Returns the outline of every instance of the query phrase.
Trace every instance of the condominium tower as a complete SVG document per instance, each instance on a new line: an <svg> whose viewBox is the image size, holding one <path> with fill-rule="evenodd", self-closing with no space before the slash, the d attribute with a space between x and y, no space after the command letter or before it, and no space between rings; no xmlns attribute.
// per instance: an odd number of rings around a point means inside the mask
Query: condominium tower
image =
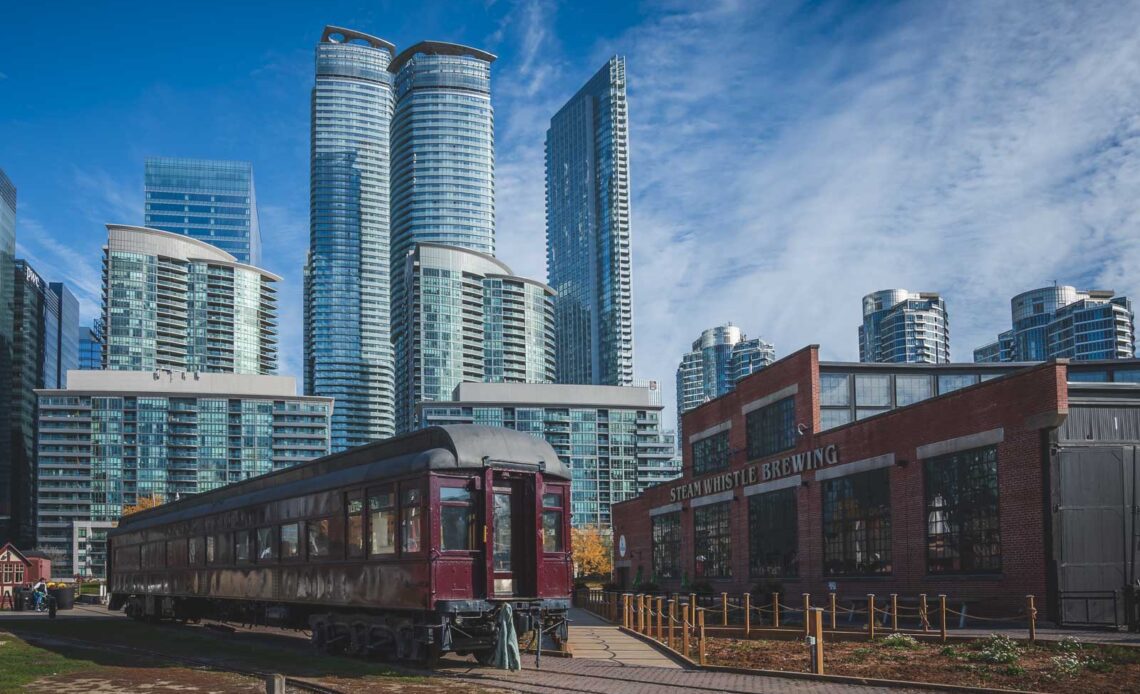
<svg viewBox="0 0 1140 694"><path fill-rule="evenodd" d="M555 362L552 290L540 282L515 276L508 266L488 255L467 249L430 243L417 243L406 260L403 272L405 305L397 313L404 318L396 323L398 415L398 431L402 433L416 428L415 408L419 403L448 400L461 381L550 383L554 377Z"/></svg>
<svg viewBox="0 0 1140 694"><path fill-rule="evenodd" d="M276 284L280 278L262 269L237 262L232 255L202 241L182 235L147 228L110 224L104 254L104 297L103 316L106 344L106 367L111 370L132 371L168 370L249 374L273 374L277 364Z"/></svg>
<svg viewBox="0 0 1140 694"><path fill-rule="evenodd" d="M863 296L863 323L858 327L860 362L897 363L948 363L950 359L950 335L948 315L945 302L937 293L911 292L904 289L887 289Z"/></svg>
<svg viewBox="0 0 1140 694"><path fill-rule="evenodd" d="M255 265L261 264L261 239L252 166L249 162L209 160L163 157L151 157L145 161L145 226L188 236L211 244L234 256L240 262Z"/></svg>
<svg viewBox="0 0 1140 694"><path fill-rule="evenodd" d="M15 412L10 384L12 369L14 300L15 238L17 190L4 171L0 168L0 541L13 539L13 529L12 519L14 446L17 442L13 440L12 431Z"/></svg>
<svg viewBox="0 0 1140 694"><path fill-rule="evenodd" d="M546 137L546 222L548 283L556 290L555 316L558 345L558 383L628 385L633 382L633 343L630 196L625 60L618 55L607 62L552 118Z"/></svg>
<svg viewBox="0 0 1140 694"><path fill-rule="evenodd" d="M310 244L305 271L304 306L304 392L336 399L332 425L332 451L338 451L392 435L395 430L393 355L390 330L389 189L389 129L393 106L392 77L387 68L395 52L393 44L365 33L327 26L316 49L316 78L311 97Z"/></svg>
<svg viewBox="0 0 1140 694"><path fill-rule="evenodd" d="M676 373L678 432L682 432L681 427L682 415L704 403L732 391L739 380L775 361L774 345L759 338L749 339L737 325L729 324L704 330L699 338L693 342L691 351L683 356Z"/></svg>
<svg viewBox="0 0 1140 694"><path fill-rule="evenodd" d="M1115 295L1113 290L1078 290L1071 286L1061 285L1030 290L1017 295L1011 301L1012 328L1000 334L997 341L974 350L974 362L1035 361L1062 358L1080 361L1122 359L1133 359L1135 338L1134 315L1129 298Z"/></svg>

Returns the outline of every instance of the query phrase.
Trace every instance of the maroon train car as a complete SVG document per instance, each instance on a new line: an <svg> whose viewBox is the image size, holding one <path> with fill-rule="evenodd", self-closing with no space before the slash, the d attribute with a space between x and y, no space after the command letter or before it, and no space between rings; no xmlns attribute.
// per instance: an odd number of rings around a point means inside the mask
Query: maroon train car
<svg viewBox="0 0 1140 694"><path fill-rule="evenodd" d="M512 430L479 426L451 426L430 428L350 450L124 517L108 538L110 606L137 618L194 620L207 617L312 629L312 642L322 650L430 661L443 652L472 653L485 662L498 635L496 618L503 604L511 604L519 634L540 628L558 643L564 642L571 589L570 526L570 472L544 440Z"/></svg>

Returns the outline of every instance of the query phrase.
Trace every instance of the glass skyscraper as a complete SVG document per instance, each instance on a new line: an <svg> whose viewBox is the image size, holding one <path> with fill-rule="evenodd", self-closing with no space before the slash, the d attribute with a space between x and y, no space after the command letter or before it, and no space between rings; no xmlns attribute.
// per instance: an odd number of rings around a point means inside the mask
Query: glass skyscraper
<svg viewBox="0 0 1140 694"><path fill-rule="evenodd" d="M62 283L47 283L25 260L16 260L15 264L14 303L14 334L9 396L13 452L10 460L13 495L11 501L12 537L23 546L29 546L35 540L36 440L36 407L35 390L39 388L59 388L65 380L67 371L77 367L78 301Z"/></svg>
<svg viewBox="0 0 1140 694"><path fill-rule="evenodd" d="M108 242L104 249L104 295L103 318L107 348L107 369L137 371L169 370L247 374L272 374L277 368L276 284L280 278L268 272L236 261L230 254L195 238L147 228L108 224Z"/></svg>
<svg viewBox="0 0 1140 694"><path fill-rule="evenodd" d="M261 265L261 240L252 165L247 162L154 157L145 161L145 226L188 236L211 244L234 256L240 263Z"/></svg>
<svg viewBox="0 0 1140 694"><path fill-rule="evenodd" d="M396 325L398 409L398 429L401 433L415 429L414 408L418 403L449 400L458 384L465 381L510 382L552 382L555 366L552 290L542 283L515 276L505 264L488 255L463 248L419 242L407 258L403 273L405 302Z"/></svg>
<svg viewBox="0 0 1140 694"><path fill-rule="evenodd" d="M948 314L944 300L937 293L909 292L904 289L888 289L863 296L863 323L858 328L861 362L896 363L948 363L950 359L950 336Z"/></svg>
<svg viewBox="0 0 1140 694"><path fill-rule="evenodd" d="M702 404L732 391L739 380L775 361L774 345L759 338L748 339L738 326L728 324L704 330L699 338L693 342L691 351L683 356L676 373L678 432L681 432L682 415Z"/></svg>
<svg viewBox="0 0 1140 694"><path fill-rule="evenodd" d="M617 56L608 61L553 117L546 136L546 219L548 283L556 290L555 315L558 346L558 383L628 385L633 382L633 344L630 194L625 58Z"/></svg>
<svg viewBox="0 0 1140 694"><path fill-rule="evenodd" d="M653 387L628 387L550 384L464 383L457 386L451 402L427 402L416 405L418 425L475 424L516 429L547 440L572 471L572 522L575 527L597 526L608 532L611 522L610 505L639 495L647 486L679 477L682 462L675 452L672 433L661 431L661 393Z"/></svg>
<svg viewBox="0 0 1140 694"><path fill-rule="evenodd" d="M15 234L17 190L4 171L0 168L0 541L14 538L12 516L14 459L17 445L22 446L22 442L14 440L12 434L16 409L11 381L13 369L14 309Z"/></svg>
<svg viewBox="0 0 1140 694"><path fill-rule="evenodd" d="M79 340L78 369L83 370L98 370L103 368L102 362L103 342L102 321L97 319L92 326L82 326L79 331Z"/></svg>
<svg viewBox="0 0 1140 694"><path fill-rule="evenodd" d="M393 107L392 74L387 70L396 50L391 43L366 34L332 26L326 27L316 50L316 76L311 98L310 245L305 271L304 304L304 392L336 399L332 423L332 448L334 452L390 436L395 432L395 398L390 306L389 131Z"/></svg>
<svg viewBox="0 0 1140 694"><path fill-rule="evenodd" d="M326 398L296 396L296 382L292 377L234 374L171 372L72 371L66 388L38 389L38 487L28 498L37 498L37 545L53 554L53 574L61 577L84 571L78 546L81 536L118 519L124 508L152 496L165 503L326 455L329 451L329 421L332 402ZM86 543L87 556L100 550Z"/></svg>
<svg viewBox="0 0 1140 694"><path fill-rule="evenodd" d="M1071 286L1061 285L1031 290L1015 296L1011 301L1012 329L1001 333L995 342L974 350L974 362L1021 361L1038 361L1061 358L1083 361L1134 358L1134 316L1129 299L1110 290L1078 290Z"/></svg>

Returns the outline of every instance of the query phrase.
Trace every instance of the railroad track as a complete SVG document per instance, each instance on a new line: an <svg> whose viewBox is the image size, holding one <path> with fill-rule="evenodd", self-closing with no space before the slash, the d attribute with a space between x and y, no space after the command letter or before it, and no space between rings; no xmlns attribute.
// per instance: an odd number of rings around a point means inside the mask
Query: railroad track
<svg viewBox="0 0 1140 694"><path fill-rule="evenodd" d="M264 680L275 674L266 672L236 667L214 661L182 656L130 646L102 643L73 638L45 635L25 632L21 633L19 629L11 629L14 633L19 633L24 640L34 644L71 646L75 648L116 652L134 655L142 655L155 659L218 671L258 678ZM339 690L310 680L291 677L285 677L285 685L288 690L321 694L345 694Z"/></svg>

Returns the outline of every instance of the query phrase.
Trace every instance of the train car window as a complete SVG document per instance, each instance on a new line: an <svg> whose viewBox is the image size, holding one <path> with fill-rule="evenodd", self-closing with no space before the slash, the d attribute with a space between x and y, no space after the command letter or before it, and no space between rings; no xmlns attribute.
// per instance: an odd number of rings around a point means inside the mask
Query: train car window
<svg viewBox="0 0 1140 694"><path fill-rule="evenodd" d="M561 489L548 490L543 494L542 529L543 552L562 552L564 547L563 536L563 494Z"/></svg>
<svg viewBox="0 0 1140 694"><path fill-rule="evenodd" d="M346 546L348 558L359 558L364 556L364 511L363 494L360 490L346 493Z"/></svg>
<svg viewBox="0 0 1140 694"><path fill-rule="evenodd" d="M421 551L422 515L421 507L422 501L422 494L419 485L402 489L401 504L401 548L403 553L412 553Z"/></svg>
<svg viewBox="0 0 1140 694"><path fill-rule="evenodd" d="M396 521L397 515L393 490L391 486L387 486L377 489L369 490L368 497L370 537L370 556L392 555L396 553Z"/></svg>
<svg viewBox="0 0 1140 694"><path fill-rule="evenodd" d="M275 558L276 554L272 527L266 527L257 529L257 562L272 562Z"/></svg>
<svg viewBox="0 0 1140 694"><path fill-rule="evenodd" d="M247 530L240 530L235 533L235 561L241 563L248 563L252 561L252 539L251 532Z"/></svg>
<svg viewBox="0 0 1140 694"><path fill-rule="evenodd" d="M214 543L215 547L214 551L216 563L223 565L230 564L233 560L233 541L230 533L221 533L217 535Z"/></svg>
<svg viewBox="0 0 1140 694"><path fill-rule="evenodd" d="M184 567L188 565L188 539L177 539L168 541L166 545L166 562L168 567Z"/></svg>
<svg viewBox="0 0 1140 694"><path fill-rule="evenodd" d="M475 509L471 492L467 488L449 487L440 487L440 548L444 551L459 551L475 549Z"/></svg>
<svg viewBox="0 0 1140 694"><path fill-rule="evenodd" d="M200 566L204 559L204 547L205 539L202 537L190 537L188 543L188 560L189 566Z"/></svg>
<svg viewBox="0 0 1140 694"><path fill-rule="evenodd" d="M212 564L216 563L216 557L215 536L206 536L206 564Z"/></svg>
<svg viewBox="0 0 1140 694"><path fill-rule="evenodd" d="M307 527L308 550L307 555L310 559L313 558L326 557L330 555L330 519L326 518L324 519L308 520Z"/></svg>
<svg viewBox="0 0 1140 694"><path fill-rule="evenodd" d="M280 534L280 553L279 555L281 559L290 559L298 557L300 548L299 543L299 534L300 530L299 523L288 523L280 526L279 530Z"/></svg>

